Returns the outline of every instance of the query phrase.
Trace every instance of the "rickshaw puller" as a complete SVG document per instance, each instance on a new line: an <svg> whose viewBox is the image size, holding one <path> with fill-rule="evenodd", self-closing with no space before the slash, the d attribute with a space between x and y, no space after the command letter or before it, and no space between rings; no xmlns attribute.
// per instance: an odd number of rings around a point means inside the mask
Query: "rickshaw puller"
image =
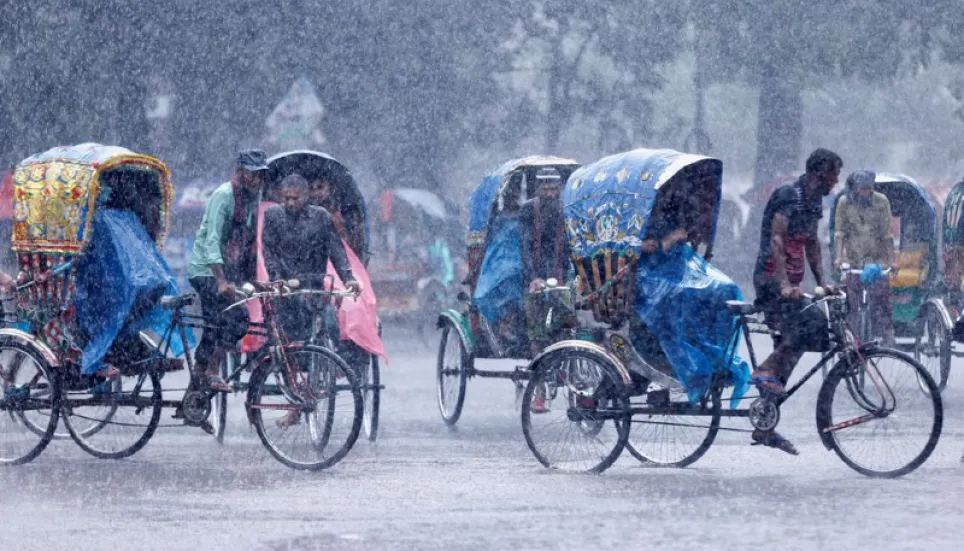
<svg viewBox="0 0 964 551"><path fill-rule="evenodd" d="M835 231L836 255L834 266L838 271L845 262L856 269L876 265L883 269L894 266L893 234L891 228L892 215L890 202L884 194L875 191L875 173L860 169L848 177L846 195L840 199L835 214ZM890 299L890 286L888 277L881 277L874 282L867 282L870 313L882 329L884 345L891 347L894 343L894 329ZM854 275L846 275L845 280L853 284Z"/></svg>
<svg viewBox="0 0 964 551"><path fill-rule="evenodd" d="M808 263L817 285L833 291L823 274L817 222L822 218L822 199L830 194L838 181L843 162L837 153L821 148L814 151L806 160L806 173L796 181L778 188L767 202L762 220L760 249L754 275L757 304L765 309L766 324L773 330L778 330L781 335L774 337L774 350L753 374L751 380L761 391L782 394L789 377L805 351L823 351L829 348L828 320L820 308L805 308L809 302L803 298L800 286L805 275L804 258ZM752 437L755 443L777 448L794 455L798 453L792 443L774 431L754 430Z"/></svg>
<svg viewBox="0 0 964 551"><path fill-rule="evenodd" d="M237 300L235 286L254 278L255 240L257 214L268 169L265 152L250 148L239 153L235 175L231 181L218 187L207 202L204 215L195 240L188 272L189 281L198 294L203 315L215 329L205 329L195 353L196 369L203 374L210 389L220 392L230 392L234 389L218 375L219 363L228 349L233 349L246 333L249 321L246 308L225 309Z"/></svg>
<svg viewBox="0 0 964 551"><path fill-rule="evenodd" d="M263 252L269 279L280 280L296 279L312 288L319 288L323 285L329 259L345 287L357 295L361 292L361 285L353 276L343 244L328 212L322 207L309 205L309 183L301 175L293 174L286 177L281 183L281 205L272 206L265 211L263 233ZM299 298L282 302L277 313L280 321L291 340L306 340L311 336L312 320L319 312L308 302ZM292 411L276 423L283 428L297 423L301 412Z"/></svg>

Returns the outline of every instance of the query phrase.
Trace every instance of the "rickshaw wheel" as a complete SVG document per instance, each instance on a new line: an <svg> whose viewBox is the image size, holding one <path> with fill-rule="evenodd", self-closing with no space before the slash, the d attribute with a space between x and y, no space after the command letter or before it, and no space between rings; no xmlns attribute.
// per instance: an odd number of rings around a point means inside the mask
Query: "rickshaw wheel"
<svg viewBox="0 0 964 551"><path fill-rule="evenodd" d="M682 390L669 390L669 403L658 405L664 407L669 405L701 411L704 415L673 415L636 413L633 417L630 434L626 447L632 456L647 466L683 468L696 462L709 450L718 433L721 420L721 389L717 388L710 393L709 401L704 408L690 406L686 392Z"/></svg>
<svg viewBox="0 0 964 551"><path fill-rule="evenodd" d="M145 446L153 435L159 423L162 410L162 388L157 374L152 372L129 377L116 376L92 389L66 392L62 402L62 410L65 424L73 439L86 453L102 459L122 459L133 455Z"/></svg>
<svg viewBox="0 0 964 551"><path fill-rule="evenodd" d="M353 447L361 430L363 411L362 394L359 374L333 352L320 346L295 344L283 349L290 366L271 358L271 352L267 352L258 360L257 367L251 376L246 405L260 440L276 460L293 469L314 471L331 467L343 459Z"/></svg>
<svg viewBox="0 0 964 551"><path fill-rule="evenodd" d="M437 359L437 396L440 413L443 420L448 426L454 426L460 418L464 404L467 381L467 370L471 360L461 335L450 319L444 319Z"/></svg>
<svg viewBox="0 0 964 551"><path fill-rule="evenodd" d="M914 359L919 362L933 379L939 391L943 392L946 387L951 365L952 353L952 344L950 334L937 310L932 306L926 306L924 315L919 318L917 324L917 334L914 347ZM924 381L918 380L919 385L922 391L929 392L929 387Z"/></svg>
<svg viewBox="0 0 964 551"><path fill-rule="evenodd" d="M0 414L0 464L19 465L32 461L45 449L54 436L59 419L60 405L60 387L51 367L35 347L24 340L10 335L0 336ZM16 362L16 370L10 370L8 366ZM23 361L26 357L31 360L27 365Z"/></svg>
<svg viewBox="0 0 964 551"><path fill-rule="evenodd" d="M816 412L817 429L825 446L834 450L844 463L861 474L872 477L895 478L910 473L924 463L936 447L943 426L943 404L936 384L924 368L907 354L886 348L863 347L860 355L849 355L832 368L818 394ZM927 392L920 391L920 381L929 387ZM859 382L860 372L865 372L865 382Z"/></svg>
<svg viewBox="0 0 964 551"><path fill-rule="evenodd" d="M631 413L627 385L609 360L591 351L573 348L556 350L539 361L534 367L522 398L521 417L523 434L530 451L544 467L562 471L601 473L614 463L622 451L628 438Z"/></svg>
<svg viewBox="0 0 964 551"><path fill-rule="evenodd" d="M23 415L21 411L19 415L20 419L24 426L38 436L45 434L47 427L47 421L46 416L36 419L31 416ZM16 380L24 361L30 358L24 354L19 352L12 355L12 360L2 362L7 369L6 376L12 380ZM70 434L65 428L60 430L55 430L52 436L52 440L70 439Z"/></svg>
<svg viewBox="0 0 964 551"><path fill-rule="evenodd" d="M379 418L380 396L380 373L378 356L371 354L362 377L363 393L363 428L369 441L374 442L377 437Z"/></svg>

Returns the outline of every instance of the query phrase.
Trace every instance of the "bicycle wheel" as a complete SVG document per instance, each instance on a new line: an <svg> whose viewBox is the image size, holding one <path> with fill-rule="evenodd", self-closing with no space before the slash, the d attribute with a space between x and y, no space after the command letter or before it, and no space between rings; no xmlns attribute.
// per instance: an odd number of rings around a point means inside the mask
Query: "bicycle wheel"
<svg viewBox="0 0 964 551"><path fill-rule="evenodd" d="M223 445L226 427L227 413L228 393L222 392L218 392L212 398L212 407L210 415L214 431L214 436L217 443ZM229 351L224 357L219 366L219 374L222 380L228 381L228 376L234 371L238 359L235 353Z"/></svg>
<svg viewBox="0 0 964 551"><path fill-rule="evenodd" d="M632 423L626 447L635 458L648 466L683 468L697 461L708 451L718 434L721 418L721 389L716 389L710 393L708 403L703 406L692 406L685 391L679 389L667 390L647 394L646 403L634 406L652 410L652 413L636 413L632 418Z"/></svg>
<svg viewBox="0 0 964 551"><path fill-rule="evenodd" d="M437 396L440 413L443 420L448 426L454 426L460 418L464 404L467 381L467 373L471 360L460 334L451 320L445 319L441 334L440 344L437 359Z"/></svg>
<svg viewBox="0 0 964 551"><path fill-rule="evenodd" d="M73 440L86 452L96 457L106 459L119 459L131 456L144 447L153 435L159 423L162 409L162 390L158 376L152 372L129 377L115 376L89 389L77 391L67 391L62 402L62 410L64 421Z"/></svg>
<svg viewBox="0 0 964 551"><path fill-rule="evenodd" d="M295 344L284 349L287 365L280 361L281 354L263 357L252 375L246 404L259 437L272 456L288 467L301 470L319 470L333 466L346 456L357 439L361 429L363 411L362 394L357 373L335 354L329 350L318 346Z"/></svg>
<svg viewBox="0 0 964 551"><path fill-rule="evenodd" d="M0 399L0 464L17 465L26 463L37 457L47 446L54 436L59 419L60 393L58 381L48 363L35 347L26 341L10 335L1 335L0 340L0 385L2 392ZM18 369L11 369L15 363Z"/></svg>
<svg viewBox="0 0 964 551"><path fill-rule="evenodd" d="M364 407L363 412L363 427L366 435L369 441L374 442L377 437L379 418L380 396L380 374L378 357L372 353L364 371L362 379Z"/></svg>
<svg viewBox="0 0 964 551"><path fill-rule="evenodd" d="M531 375L523 395L521 418L524 437L531 452L543 466L557 470L601 473L611 466L622 452L629 434L630 409L627 388L615 368L602 356L586 350L573 348L559 350L542 359Z"/></svg>
<svg viewBox="0 0 964 551"><path fill-rule="evenodd" d="M917 321L917 333L914 349L914 359L921 364L937 385L941 393L946 387L951 363L952 351L952 344L950 335L938 311L932 307L927 307L924 315ZM919 381L920 388L925 392L929 391L928 385L923 381Z"/></svg>
<svg viewBox="0 0 964 551"><path fill-rule="evenodd" d="M835 451L848 466L867 476L893 478L910 473L925 462L936 446L941 432L943 417L942 401L937 386L923 367L906 354L889 349L865 347L860 352L838 363L831 371L820 390L817 401L817 427L824 444ZM867 378L861 386L858 380L861 365ZM918 381L924 381L929 391L922 391Z"/></svg>

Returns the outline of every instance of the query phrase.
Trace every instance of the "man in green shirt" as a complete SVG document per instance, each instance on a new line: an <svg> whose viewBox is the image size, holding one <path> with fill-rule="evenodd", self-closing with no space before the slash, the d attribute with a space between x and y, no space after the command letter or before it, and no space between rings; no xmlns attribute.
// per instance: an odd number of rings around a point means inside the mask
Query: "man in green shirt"
<svg viewBox="0 0 964 551"><path fill-rule="evenodd" d="M846 195L840 199L835 212L835 229L834 240L836 245L835 266L838 270L844 264L849 264L852 269L863 269L871 265L876 265L883 269L894 266L894 246L891 226L892 218L890 202L884 194L875 191L875 173L860 169L848 177ZM893 345L894 339L889 279L884 277L872 282L862 282L860 276L849 275L845 278L848 288L858 290L863 286L867 287L871 315L881 330L885 345Z"/></svg>
<svg viewBox="0 0 964 551"><path fill-rule="evenodd" d="M195 364L203 384L218 392L230 392L234 389L218 375L218 367L227 349L234 348L246 332L249 320L246 309L240 307L225 311L228 306L236 301L235 285L254 279L256 264L255 242L258 211L268 171L265 153L257 148L239 153L236 172L232 180L218 187L208 201L200 227L196 235L188 271L189 280L199 296L202 311L209 324L218 329L205 329L195 353Z"/></svg>

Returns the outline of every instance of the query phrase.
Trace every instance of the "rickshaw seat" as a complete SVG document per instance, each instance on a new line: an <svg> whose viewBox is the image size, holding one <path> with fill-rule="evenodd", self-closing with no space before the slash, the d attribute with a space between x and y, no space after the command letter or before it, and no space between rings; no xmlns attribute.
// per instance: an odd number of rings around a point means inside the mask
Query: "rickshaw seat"
<svg viewBox="0 0 964 551"><path fill-rule="evenodd" d="M903 250L895 252L894 264L897 269L897 274L891 277L890 284L891 288L910 288L921 287L925 281L929 272L929 265L927 259L927 250Z"/></svg>

